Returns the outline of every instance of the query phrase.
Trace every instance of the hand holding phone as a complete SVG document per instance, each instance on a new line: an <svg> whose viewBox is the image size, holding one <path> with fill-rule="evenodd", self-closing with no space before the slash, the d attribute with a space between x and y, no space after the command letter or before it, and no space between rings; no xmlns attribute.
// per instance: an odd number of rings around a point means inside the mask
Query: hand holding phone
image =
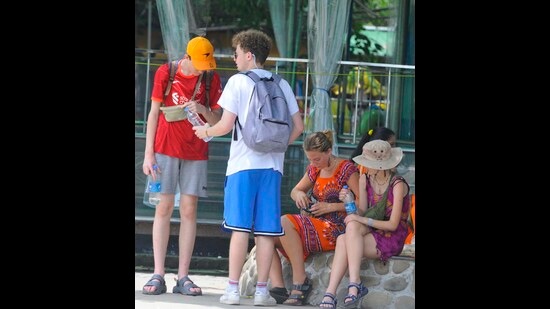
<svg viewBox="0 0 550 309"><path fill-rule="evenodd" d="M312 213L311 208L311 206L315 204L314 202L311 202L309 203L307 208L303 208L301 209L310 214Z"/></svg>

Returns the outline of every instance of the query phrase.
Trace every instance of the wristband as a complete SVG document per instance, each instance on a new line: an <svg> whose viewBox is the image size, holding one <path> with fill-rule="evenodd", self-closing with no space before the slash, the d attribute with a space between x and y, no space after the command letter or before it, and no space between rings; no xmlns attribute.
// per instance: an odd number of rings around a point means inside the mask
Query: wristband
<svg viewBox="0 0 550 309"><path fill-rule="evenodd" d="M206 128L205 133L206 137L210 137L209 136L207 132L207 130Z"/></svg>
<svg viewBox="0 0 550 309"><path fill-rule="evenodd" d="M371 218L367 218L367 225L371 227L373 226L373 221L375 221Z"/></svg>

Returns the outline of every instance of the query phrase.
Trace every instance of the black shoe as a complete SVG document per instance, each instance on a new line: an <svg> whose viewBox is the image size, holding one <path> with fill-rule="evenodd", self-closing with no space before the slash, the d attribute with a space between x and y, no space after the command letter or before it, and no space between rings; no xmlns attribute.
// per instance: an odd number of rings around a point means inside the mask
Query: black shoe
<svg viewBox="0 0 550 309"><path fill-rule="evenodd" d="M289 295L287 290L285 289L287 288L280 287L276 287L269 290L270 295L277 301L277 304L281 304L288 299Z"/></svg>

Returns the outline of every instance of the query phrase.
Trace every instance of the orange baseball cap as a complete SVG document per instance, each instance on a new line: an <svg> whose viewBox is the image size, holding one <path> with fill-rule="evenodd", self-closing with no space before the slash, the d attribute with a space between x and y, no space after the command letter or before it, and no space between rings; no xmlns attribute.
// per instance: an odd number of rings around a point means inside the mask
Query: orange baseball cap
<svg viewBox="0 0 550 309"><path fill-rule="evenodd" d="M193 65L196 69L201 71L206 70L212 70L216 68L216 63L214 57L214 49L212 45L209 40L203 37L195 37L188 42L187 47L187 53L190 57Z"/></svg>

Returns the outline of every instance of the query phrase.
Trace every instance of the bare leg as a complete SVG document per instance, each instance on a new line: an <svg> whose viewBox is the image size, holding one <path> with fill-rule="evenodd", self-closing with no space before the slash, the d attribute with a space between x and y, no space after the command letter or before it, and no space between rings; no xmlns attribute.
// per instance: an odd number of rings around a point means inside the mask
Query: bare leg
<svg viewBox="0 0 550 309"><path fill-rule="evenodd" d="M288 257L292 267L293 280L293 284L299 285L304 283L306 278L305 267L303 256L303 248L301 239L300 234L296 230L294 226L286 217L282 217L281 222L286 235L279 237L281 243ZM296 290L292 290L290 294L303 294L303 292ZM294 300L289 300L290 301L296 301Z"/></svg>
<svg viewBox="0 0 550 309"><path fill-rule="evenodd" d="M355 283L361 283L360 274L360 268L361 262L363 255L364 241L363 239L364 235L368 233L369 229L364 225L356 221L352 221L347 224L346 229L345 237L348 258L347 262L349 266L349 281ZM349 291L350 294L355 295L357 294L357 289L354 288Z"/></svg>
<svg viewBox="0 0 550 309"><path fill-rule="evenodd" d="M247 255L248 249L249 233L237 231L232 231L230 242L229 251L229 279L235 281L239 282L241 272Z"/></svg>
<svg viewBox="0 0 550 309"><path fill-rule="evenodd" d="M274 237L266 236L256 236L256 256L257 276L258 274L257 282L267 282L269 278L270 269L275 251L274 246Z"/></svg>
<svg viewBox="0 0 550 309"><path fill-rule="evenodd" d="M271 287L285 287L282 273L282 269L281 260L277 250L274 250L272 257L272 260L269 274L269 278L271 281ZM275 238L274 241L275 248L280 248L281 244L279 238Z"/></svg>
<svg viewBox="0 0 550 309"><path fill-rule="evenodd" d="M306 277L304 261L303 256L303 250L301 238L299 234L295 229L294 225L285 217L283 217L281 222L285 231L285 235L279 238L282 245L287 255L292 266L293 278L293 284L302 284Z"/></svg>
<svg viewBox="0 0 550 309"><path fill-rule="evenodd" d="M350 284L352 283L361 284L360 273L360 269L361 261L364 256L368 258L376 258L377 256L376 243L368 227L355 221L349 222L346 227L346 243L348 258ZM359 291L357 287L348 288L348 295L353 295L357 296L360 291ZM353 298L346 297L345 302L353 301Z"/></svg>
<svg viewBox="0 0 550 309"><path fill-rule="evenodd" d="M158 274L164 277L165 273L165 261L170 231L170 219L174 206L173 204L174 200L174 194L161 194L161 201L156 205L152 231L153 252L154 260L154 274ZM155 290L155 286L144 287L145 290L151 292Z"/></svg>
<svg viewBox="0 0 550 309"><path fill-rule="evenodd" d="M327 287L326 293L330 293L336 295L336 291L341 281L347 270L348 257L347 254L346 239L347 231L346 234L342 234L337 237L335 252L332 264L332 268L330 274L329 283ZM328 297L324 297L322 301L326 302L330 302L332 300ZM328 305L324 305L324 304L319 307L331 307Z"/></svg>
<svg viewBox="0 0 550 309"><path fill-rule="evenodd" d="M179 255L178 276L178 280L188 275L196 236L196 225L197 209L198 197L191 195L183 195L182 193L180 200L180 221L181 219L179 234ZM190 291L198 293L202 290L199 288L191 288ZM184 284L188 282L187 280Z"/></svg>

